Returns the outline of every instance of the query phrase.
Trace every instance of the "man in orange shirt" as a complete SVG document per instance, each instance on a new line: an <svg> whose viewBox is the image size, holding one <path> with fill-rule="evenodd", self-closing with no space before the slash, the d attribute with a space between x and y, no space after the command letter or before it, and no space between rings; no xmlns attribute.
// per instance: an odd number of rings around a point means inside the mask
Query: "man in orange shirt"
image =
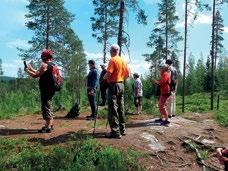
<svg viewBox="0 0 228 171"><path fill-rule="evenodd" d="M114 44L115 45L112 45L110 50L111 58L108 65L107 72L104 77L105 80L106 78L109 85L108 88L108 119L111 130L111 132L107 134L106 135L107 138L121 138L121 135L126 135L125 125L125 121L124 100L124 80L126 80L129 76L129 70L127 65L124 59L118 55L120 47L118 45Z"/></svg>

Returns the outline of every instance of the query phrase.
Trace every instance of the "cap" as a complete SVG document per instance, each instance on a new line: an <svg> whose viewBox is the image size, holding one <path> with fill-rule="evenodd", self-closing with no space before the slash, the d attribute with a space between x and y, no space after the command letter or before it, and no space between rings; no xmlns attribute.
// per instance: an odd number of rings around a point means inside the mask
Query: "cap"
<svg viewBox="0 0 228 171"><path fill-rule="evenodd" d="M48 58L52 58L53 52L51 49L44 49L41 54L41 57Z"/></svg>
<svg viewBox="0 0 228 171"><path fill-rule="evenodd" d="M110 49L120 50L120 48L118 44L112 44Z"/></svg>
<svg viewBox="0 0 228 171"><path fill-rule="evenodd" d="M95 65L95 61L94 60L90 60L89 59L88 64Z"/></svg>
<svg viewBox="0 0 228 171"><path fill-rule="evenodd" d="M134 73L133 76L136 76L138 79L139 75L138 73Z"/></svg>

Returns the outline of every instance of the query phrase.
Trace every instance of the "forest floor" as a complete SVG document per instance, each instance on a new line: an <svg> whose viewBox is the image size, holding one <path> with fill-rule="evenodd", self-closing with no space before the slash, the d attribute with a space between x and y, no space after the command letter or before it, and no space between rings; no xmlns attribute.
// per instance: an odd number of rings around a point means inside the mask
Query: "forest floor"
<svg viewBox="0 0 228 171"><path fill-rule="evenodd" d="M101 142L122 150L125 150L131 148L144 153L147 154L146 157L141 157L138 162L147 170L181 170L186 171L191 170L195 171L202 170L202 166L198 164L197 160L196 153L188 147L184 146L186 140L194 145L195 147L200 148L201 154L205 160L205 164L209 170L222 170L222 167L214 155L214 151L215 147L228 147L228 129L220 126L214 121L213 115L209 113L204 114L188 113L187 114L175 117L171 119L171 125L168 127L161 126L153 122L155 118L148 115L129 115L127 125L127 135L122 137L121 139L108 139L104 136L106 132L110 131L108 127L106 130L106 120L102 119L98 119L96 132L94 138ZM92 137L93 127L93 121L86 121L85 117L89 113L83 113L76 119L64 119L65 112L60 112L56 114L54 131L51 133L41 134L36 132L42 126L43 121L40 115L31 115L21 116L13 119L5 120L0 120L0 138L13 138L24 137L29 139L32 141L39 141L46 146L59 145L68 141L71 134L80 131L84 134L91 135Z"/></svg>

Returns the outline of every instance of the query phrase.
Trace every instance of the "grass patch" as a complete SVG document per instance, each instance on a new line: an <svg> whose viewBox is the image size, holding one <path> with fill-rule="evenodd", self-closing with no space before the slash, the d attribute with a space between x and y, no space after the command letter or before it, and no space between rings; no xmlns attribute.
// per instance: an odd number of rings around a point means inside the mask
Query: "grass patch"
<svg viewBox="0 0 228 171"><path fill-rule="evenodd" d="M0 166L1 170L36 170L40 171L47 170L68 170L92 171L94 170L111 171L142 170L144 169L137 162L139 157L143 157L146 155L136 151L132 149L128 149L127 151L121 151L117 149L107 146L103 144L99 143L95 140L80 134L75 134L65 143L61 145L51 146L44 146L39 142L32 142L26 139L0 139L0 159Z"/></svg>

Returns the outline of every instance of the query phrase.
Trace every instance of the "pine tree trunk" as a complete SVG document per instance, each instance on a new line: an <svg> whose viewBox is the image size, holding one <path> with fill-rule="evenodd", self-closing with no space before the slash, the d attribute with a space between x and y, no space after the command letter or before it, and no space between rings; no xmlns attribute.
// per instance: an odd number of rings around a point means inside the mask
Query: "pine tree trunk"
<svg viewBox="0 0 228 171"><path fill-rule="evenodd" d="M123 25L124 14L125 4L124 0L120 0L120 9L119 13L120 11L119 25L118 40L118 44L120 48L119 54L121 57L122 45L122 39Z"/></svg>
<svg viewBox="0 0 228 171"><path fill-rule="evenodd" d="M47 11L46 16L47 18L46 23L47 21L46 26L46 38L45 45L46 49L49 49L49 41L50 27L50 6L48 0L47 3Z"/></svg>
<svg viewBox="0 0 228 171"><path fill-rule="evenodd" d="M103 55L103 62L105 65L106 61L106 56L107 52L106 54L107 50L107 6L105 6L104 19L104 40Z"/></svg>
<svg viewBox="0 0 228 171"><path fill-rule="evenodd" d="M211 110L213 110L214 106L214 67L215 51L215 40L214 42L215 38L215 0L213 0L213 14L212 29L212 40L211 55Z"/></svg>
<svg viewBox="0 0 228 171"><path fill-rule="evenodd" d="M218 52L217 54L218 50L218 41L219 43L218 38L218 21L216 21L215 24L215 41L214 39L215 43L215 54L214 59L215 57L214 62L215 60L214 67L214 71L216 71L217 57Z"/></svg>
<svg viewBox="0 0 228 171"><path fill-rule="evenodd" d="M166 1L166 34L165 32L166 38L166 61L168 58L168 19L167 10L168 6L167 8L168 4L167 0Z"/></svg>
<svg viewBox="0 0 228 171"><path fill-rule="evenodd" d="M184 35L185 33L184 42L184 57L183 72L183 80L182 95L182 112L186 111L185 110L185 82L186 68L186 64L187 48L187 40L188 24L188 0L185 0L185 31Z"/></svg>

